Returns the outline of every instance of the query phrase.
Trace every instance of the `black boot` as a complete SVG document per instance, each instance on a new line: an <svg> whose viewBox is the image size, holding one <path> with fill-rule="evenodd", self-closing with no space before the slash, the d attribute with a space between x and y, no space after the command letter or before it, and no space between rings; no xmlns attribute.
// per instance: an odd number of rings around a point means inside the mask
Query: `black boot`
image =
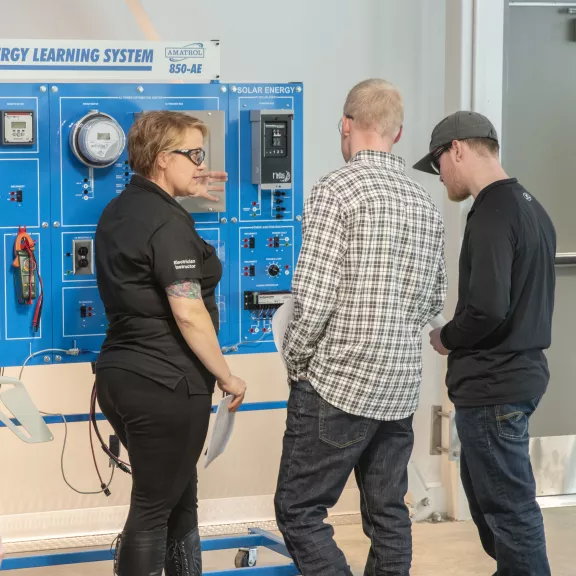
<svg viewBox="0 0 576 576"><path fill-rule="evenodd" d="M198 527L190 532L181 540L176 540L169 537L164 569L165 568L165 576L202 576L202 567L201 542Z"/></svg>
<svg viewBox="0 0 576 576"><path fill-rule="evenodd" d="M166 550L167 529L153 531L135 532L123 532L118 539L114 563L114 573L118 576L162 576L163 567Z"/></svg>

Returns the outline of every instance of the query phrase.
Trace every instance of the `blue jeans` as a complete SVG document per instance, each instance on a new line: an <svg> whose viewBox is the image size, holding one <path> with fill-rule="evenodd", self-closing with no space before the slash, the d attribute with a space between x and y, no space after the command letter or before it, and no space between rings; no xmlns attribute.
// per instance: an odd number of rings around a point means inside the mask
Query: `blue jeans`
<svg viewBox="0 0 576 576"><path fill-rule="evenodd" d="M461 460L461 477L470 507L472 517L477 527L484 550L497 561L497 576L550 576L550 569L547 557L543 517L536 499L536 487L529 454L529 419L536 409L540 398L522 403L476 408L456 408L456 425L462 445Z"/></svg>
<svg viewBox="0 0 576 576"><path fill-rule="evenodd" d="M287 422L275 502L277 522L293 560L303 576L352 576L344 555L334 542L334 529L323 521L327 518L327 510L336 504L353 469L360 492L363 528L371 543L365 572L365 576L408 576L411 567L412 551L411 521L404 500L408 486L407 468L413 447L412 416L398 422L383 422L360 417L343 412L323 400L308 382L292 383L288 405Z"/></svg>

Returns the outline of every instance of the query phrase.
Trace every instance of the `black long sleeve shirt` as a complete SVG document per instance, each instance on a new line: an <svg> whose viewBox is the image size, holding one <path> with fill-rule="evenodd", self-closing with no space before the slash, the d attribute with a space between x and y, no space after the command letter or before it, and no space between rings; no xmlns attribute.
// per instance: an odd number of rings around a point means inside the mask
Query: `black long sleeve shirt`
<svg viewBox="0 0 576 576"><path fill-rule="evenodd" d="M459 284L459 299L453 320L444 327L440 338L449 351L447 382L450 397L456 406L467 407L511 403L535 398L545 392L549 379L549 371L544 351L551 345L551 328L554 303L556 236L552 221L540 203L513 178L492 183L478 195L469 214L460 259Z"/></svg>

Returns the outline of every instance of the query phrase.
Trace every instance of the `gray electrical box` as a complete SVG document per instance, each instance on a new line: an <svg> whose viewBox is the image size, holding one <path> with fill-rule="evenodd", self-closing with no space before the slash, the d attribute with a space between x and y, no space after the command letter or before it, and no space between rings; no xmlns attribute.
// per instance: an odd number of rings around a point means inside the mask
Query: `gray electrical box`
<svg viewBox="0 0 576 576"><path fill-rule="evenodd" d="M181 112L197 118L207 125L209 132L204 145L206 153L205 162L207 171L226 171L225 158L225 112L222 110L213 110L211 111L199 110ZM226 191L222 192L215 192L211 194L219 199L218 203L201 197L177 198L181 205L190 213L217 212L226 212ZM225 183L220 184L225 187Z"/></svg>
<svg viewBox="0 0 576 576"><path fill-rule="evenodd" d="M263 190L292 189L293 169L292 135L293 125L293 112L284 110L253 110L249 113L252 127L252 184L258 184Z"/></svg>

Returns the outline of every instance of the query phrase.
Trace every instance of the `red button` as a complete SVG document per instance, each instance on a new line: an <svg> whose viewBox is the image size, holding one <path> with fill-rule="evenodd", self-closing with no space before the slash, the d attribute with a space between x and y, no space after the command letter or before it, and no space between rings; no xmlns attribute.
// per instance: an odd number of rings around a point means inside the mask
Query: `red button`
<svg viewBox="0 0 576 576"><path fill-rule="evenodd" d="M263 332L267 332L267 329L265 328L263 328Z"/></svg>

